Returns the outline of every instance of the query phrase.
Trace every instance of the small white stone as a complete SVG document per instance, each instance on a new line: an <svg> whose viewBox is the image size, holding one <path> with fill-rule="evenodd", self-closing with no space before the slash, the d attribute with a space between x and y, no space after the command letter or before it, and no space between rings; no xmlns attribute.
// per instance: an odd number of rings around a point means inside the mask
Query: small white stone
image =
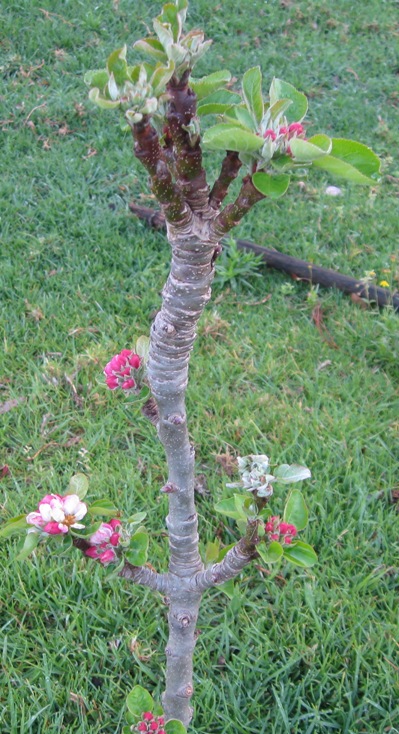
<svg viewBox="0 0 399 734"><path fill-rule="evenodd" d="M334 196L332 197L340 196L344 193L342 191L339 187L333 186L327 186L325 190L325 194L329 196Z"/></svg>

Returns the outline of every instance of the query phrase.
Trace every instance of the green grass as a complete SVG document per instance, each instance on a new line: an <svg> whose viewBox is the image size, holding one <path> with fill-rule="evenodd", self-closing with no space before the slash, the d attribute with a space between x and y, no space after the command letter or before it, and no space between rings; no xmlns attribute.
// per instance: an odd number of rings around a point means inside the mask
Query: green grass
<svg viewBox="0 0 399 734"><path fill-rule="evenodd" d="M191 433L197 448L197 472L205 474L211 495L197 498L203 544L217 533L225 544L236 538L234 524L212 515L212 502L228 495L219 454L268 453L275 462L306 462L314 478L304 485L311 517L306 539L316 547L321 561L310 573L284 567L265 572L259 565L247 569L231 602L218 590L204 597L196 655L194 731L198 734L374 734L399 732L398 643L398 515L390 494L398 486L399 372L398 316L391 311L361 310L338 292L318 291L327 331L320 335L312 320L315 291L272 270L260 269L262 277L239 279L230 290L222 280L201 324L192 362L188 403ZM168 249L162 234L151 232L127 213L127 203L149 190L114 117L91 108L83 83L84 70L100 66L113 47L136 39L160 5L154 2L97 3L25 0L4 5L0 17L5 32L0 46L2 166L0 206L2 241L0 271L3 347L0 366L0 404L19 398L22 402L2 415L1 462L10 466L10 475L1 479L3 519L33 509L43 492L63 490L76 470L89 474L91 497L109 495L128 513L148 507L150 528L162 532L167 503L158 490L165 478L164 456L153 432L132 403L103 389L102 368L111 355L147 331L168 269ZM201 74L226 66L238 77L248 67L260 63L266 79L277 74L303 89L310 99L309 129L360 139L381 155L384 177L377 190L358 189L342 184L343 196L333 200L323 192L331 181L319 173L277 204L258 206L236 231L238 235L358 277L371 270L395 288L398 283L397 220L399 181L397 2L305 0L279 3L191 0L190 22L202 25L216 43L202 64ZM135 682L161 692L166 609L162 599L122 581L103 585L104 571L78 556L56 558L40 548L32 563L15 563L13 542L3 542L0 613L2 680L0 688L0 731L5 734L117 734L122 727L124 696ZM153 535L151 563L165 569L165 536ZM210 172L214 164L214 154L205 157ZM273 507L278 511L284 498L276 496Z"/></svg>

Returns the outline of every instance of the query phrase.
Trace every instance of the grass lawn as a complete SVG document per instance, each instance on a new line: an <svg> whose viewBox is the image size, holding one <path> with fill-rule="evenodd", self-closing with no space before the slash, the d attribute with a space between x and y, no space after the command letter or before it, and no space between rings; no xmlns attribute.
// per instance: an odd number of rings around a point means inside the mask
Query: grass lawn
<svg viewBox="0 0 399 734"><path fill-rule="evenodd" d="M253 565L246 570L232 600L216 589L204 598L195 661L195 713L192 730L198 734L394 734L399 732L398 513L392 498L399 495L399 317L391 310L362 309L338 292L318 290L264 267L244 278L240 259L231 282L220 278L200 327L192 361L188 403L190 430L197 449L197 467L210 492L197 498L203 546L217 534L225 545L237 538L234 524L212 513L213 502L227 496L231 456L266 452L274 462L305 463L314 475L304 486L311 517L305 540L315 546L321 562L309 571ZM96 4L79 0L19 0L2 4L0 54L1 150L0 209L2 240L0 273L2 352L0 359L0 465L9 465L9 474L1 478L1 519L33 510L43 493L64 491L73 472L85 472L90 478L90 497L110 496L127 514L147 508L152 531L151 563L159 569L166 568L165 499L158 491L166 477L163 451L134 402L104 390L102 368L112 355L148 331L168 269L169 252L163 234L150 231L127 211L132 199L151 205L145 176L132 157L130 140L119 130L116 116L91 107L83 81L84 71L102 66L111 49L140 37L161 4L142 0L101 0ZM189 26L202 25L215 44L198 69L198 76L225 67L239 78L247 68L260 63L266 82L275 75L295 84L309 96L309 131L359 139L382 157L383 181L376 189L356 188L317 172L278 203L258 205L236 231L236 235L360 278L372 270L376 281L398 288L399 104L398 3L392 0L351 3L346 0L253 0L249 2L190 0ZM75 553L57 558L41 546L31 563L17 563L13 541L1 543L0 644L1 653L0 734L117 734L123 725L125 696L135 682L161 692L167 610L161 597L122 581L103 582L106 572ZM323 326L317 329L311 314L316 304L322 308ZM334 198L324 194L327 184L341 185L342 196ZM212 175L218 156L207 154L205 163ZM279 512L284 497L277 492L273 508Z"/></svg>

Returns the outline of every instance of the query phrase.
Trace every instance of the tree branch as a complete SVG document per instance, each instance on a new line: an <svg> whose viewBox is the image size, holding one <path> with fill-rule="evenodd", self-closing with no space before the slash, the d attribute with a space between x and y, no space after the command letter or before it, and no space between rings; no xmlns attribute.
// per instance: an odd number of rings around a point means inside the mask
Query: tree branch
<svg viewBox="0 0 399 734"><path fill-rule="evenodd" d="M214 184L210 195L209 202L210 206L216 210L218 209L228 193L228 189L231 183L235 180L242 165L238 153L234 151L227 151L226 155L222 163L220 174Z"/></svg>
<svg viewBox="0 0 399 734"><path fill-rule="evenodd" d="M119 571L118 576L132 581L137 584L150 588L163 594L167 594L168 590L168 574L159 574L146 566L136 567L125 561L123 568Z"/></svg>
<svg viewBox="0 0 399 734"><path fill-rule="evenodd" d="M162 206L167 221L175 223L184 223L190 219L190 215L179 188L174 184L171 173L164 159L164 154L159 142L157 131L150 123L146 115L142 121L133 126L132 133L135 141L134 150L136 156L148 172L151 178L151 189Z"/></svg>
<svg viewBox="0 0 399 734"><path fill-rule="evenodd" d="M238 225L245 214L259 201L267 198L257 190L252 183L251 176L247 175L243 180L241 189L235 202L225 207L214 221L213 228L217 240L219 240L233 228Z"/></svg>
<svg viewBox="0 0 399 734"><path fill-rule="evenodd" d="M231 579L235 578L253 559L257 557L256 545L248 541L247 538L242 538L234 547L229 550L221 562L214 564L204 571L200 572L193 577L192 582L192 588L201 592L218 585L222 584Z"/></svg>
<svg viewBox="0 0 399 734"><path fill-rule="evenodd" d="M193 212L202 213L206 208L208 203L209 189L206 179L206 173L202 166L202 152L200 144L200 138L186 129L194 119L196 114L196 95L188 85L188 75L183 75L181 80L172 79L168 84L169 102L169 109L166 117L168 125L167 132L171 136L175 153L175 163L174 168L178 186Z"/></svg>

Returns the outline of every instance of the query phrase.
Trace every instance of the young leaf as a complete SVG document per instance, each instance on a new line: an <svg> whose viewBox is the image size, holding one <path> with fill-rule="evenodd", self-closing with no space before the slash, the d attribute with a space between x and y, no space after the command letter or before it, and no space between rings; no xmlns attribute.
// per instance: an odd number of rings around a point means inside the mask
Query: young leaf
<svg viewBox="0 0 399 734"><path fill-rule="evenodd" d="M128 518L127 523L132 525L136 524L140 524L145 518L147 516L147 512L143 511L144 512L139 512L134 514Z"/></svg>
<svg viewBox="0 0 399 734"><path fill-rule="evenodd" d="M6 538L10 537L14 534L23 532L28 526L26 519L26 515L19 515L9 520L0 530L0 537Z"/></svg>
<svg viewBox="0 0 399 734"><path fill-rule="evenodd" d="M91 87L96 87L100 89L104 88L108 82L109 78L109 73L105 68L100 70L92 70L85 73L84 78L84 83Z"/></svg>
<svg viewBox="0 0 399 734"><path fill-rule="evenodd" d="M150 83L152 87L154 96L158 96L166 90L166 85L173 75L175 67L174 61L169 61L167 66L161 65L157 65L150 79Z"/></svg>
<svg viewBox="0 0 399 734"><path fill-rule="evenodd" d="M364 145L355 141L344 139L332 139L332 146L330 155L314 161L313 165L354 183L366 185L374 184L378 183L378 177L380 170L380 161L371 149Z"/></svg>
<svg viewBox="0 0 399 734"><path fill-rule="evenodd" d="M128 561L135 566L143 566L147 561L149 540L147 532L136 532L130 539L129 549L125 554Z"/></svg>
<svg viewBox="0 0 399 734"><path fill-rule="evenodd" d="M186 734L187 731L181 721L172 719L165 724L164 728L166 732L166 734Z"/></svg>
<svg viewBox="0 0 399 734"><path fill-rule="evenodd" d="M257 126L253 118L245 105L237 105L229 110L229 115L224 117L225 121L245 129L249 132L255 131L257 130Z"/></svg>
<svg viewBox="0 0 399 734"><path fill-rule="evenodd" d="M314 144L319 148L323 150L328 154L331 152L332 144L332 139L324 134L317 134L309 138L308 137L308 142Z"/></svg>
<svg viewBox="0 0 399 734"><path fill-rule="evenodd" d="M130 713L138 719L141 718L142 713L146 711L153 711L154 702L152 697L149 692L137 684L128 695L126 701L126 705Z"/></svg>
<svg viewBox="0 0 399 734"><path fill-rule="evenodd" d="M100 96L100 90L95 87L90 90L89 94L89 98L91 101L102 109L114 109L120 106L120 101L113 101Z"/></svg>
<svg viewBox="0 0 399 734"><path fill-rule="evenodd" d="M173 34L173 38L174 42L178 42L181 31L181 24L176 5L169 2L164 5L160 16L158 16L158 20L163 24L168 23L170 24Z"/></svg>
<svg viewBox="0 0 399 734"><path fill-rule="evenodd" d="M231 79L231 73L227 70L221 70L201 78L197 79L190 78L190 85L197 97L197 101L199 101L210 95L214 92L224 87Z"/></svg>
<svg viewBox="0 0 399 734"><path fill-rule="evenodd" d="M317 555L311 546L301 541L297 541L291 545L284 547L283 552L284 558L285 558L292 563L301 567L306 568L313 566L317 561Z"/></svg>
<svg viewBox="0 0 399 734"><path fill-rule="evenodd" d="M203 137L203 143L209 148L215 150L228 150L240 152L253 152L257 150L262 146L264 142L262 138L250 132L228 123L221 123L207 129Z"/></svg>
<svg viewBox="0 0 399 734"><path fill-rule="evenodd" d="M148 360L149 350L150 344L150 340L148 336L142 335L136 340L135 347L135 352L143 361L145 364Z"/></svg>
<svg viewBox="0 0 399 734"><path fill-rule="evenodd" d="M232 106L241 101L241 97L237 94L228 90L221 90L214 92L200 101L197 108L197 115L202 116L208 114L223 114L228 112Z"/></svg>
<svg viewBox="0 0 399 734"><path fill-rule="evenodd" d="M66 495L76 494L81 500L86 496L88 489L89 484L88 479L83 473L77 473L71 477Z"/></svg>
<svg viewBox="0 0 399 734"><path fill-rule="evenodd" d="M246 514L243 507L246 497L241 495L234 495L233 497L221 501L214 505L215 511L237 520L241 519L246 521Z"/></svg>
<svg viewBox="0 0 399 734"><path fill-rule="evenodd" d="M292 104L292 99L280 99L270 106L267 111L269 120L276 121Z"/></svg>
<svg viewBox="0 0 399 734"><path fill-rule="evenodd" d="M220 542L218 539L217 541L208 543L205 550L205 565L209 565L217 561L219 556L220 548Z"/></svg>
<svg viewBox="0 0 399 734"><path fill-rule="evenodd" d="M292 105L287 109L286 116L288 123L299 122L305 117L308 107L307 97L290 84L280 79L274 78L271 84L269 92L270 98L270 106L274 105L278 100L285 99L289 99L292 101Z"/></svg>
<svg viewBox="0 0 399 734"><path fill-rule="evenodd" d="M27 534L22 548L16 556L16 560L20 561L24 560L31 554L38 544L40 539L40 533L32 532Z"/></svg>
<svg viewBox="0 0 399 734"><path fill-rule="evenodd" d="M296 526L297 530L302 530L306 527L308 520L308 511L301 492L294 488L290 493L285 506L284 513L284 521Z"/></svg>
<svg viewBox="0 0 399 734"><path fill-rule="evenodd" d="M107 499L99 499L92 503L88 508L88 512L92 515L103 515L107 516L112 517L116 515L118 511L111 501Z"/></svg>
<svg viewBox="0 0 399 734"><path fill-rule="evenodd" d="M145 39L141 39L137 41L132 46L137 49L163 63L166 63L168 59L167 55L162 44L158 39L152 38Z"/></svg>
<svg viewBox="0 0 399 734"><path fill-rule="evenodd" d="M262 75L259 65L246 71L243 77L242 87L244 99L248 109L255 121L258 126L263 118L264 110L262 91Z"/></svg>
<svg viewBox="0 0 399 734"><path fill-rule="evenodd" d="M236 587L234 583L234 579L229 579L229 580L218 586L217 588L227 595L230 600L235 596L236 591Z"/></svg>
<svg viewBox="0 0 399 734"><path fill-rule="evenodd" d="M311 162L326 155L330 151L326 151L311 142L298 138L293 138L290 142L290 148L296 162ZM330 148L331 150L331 140L330 142Z"/></svg>
<svg viewBox="0 0 399 734"><path fill-rule="evenodd" d="M272 541L268 546L263 543L257 545L256 549L259 555L265 564L270 564L279 561L283 554L283 547L276 541Z"/></svg>
<svg viewBox="0 0 399 734"><path fill-rule="evenodd" d="M116 50L109 55L107 62L107 69L110 75L113 74L115 81L117 85L123 85L128 79L127 66L126 57L127 49L126 45L121 48Z"/></svg>
<svg viewBox="0 0 399 734"><path fill-rule="evenodd" d="M275 480L281 483L286 484L294 483L300 481L304 480L311 477L311 473L309 469L303 466L294 464L293 465L283 464L278 466L274 471Z"/></svg>
<svg viewBox="0 0 399 734"><path fill-rule="evenodd" d="M252 175L252 182L257 190L264 195L272 199L275 199L279 198L285 194L288 188L290 181L290 176L286 174L278 174L273 176L264 172L258 172Z"/></svg>

